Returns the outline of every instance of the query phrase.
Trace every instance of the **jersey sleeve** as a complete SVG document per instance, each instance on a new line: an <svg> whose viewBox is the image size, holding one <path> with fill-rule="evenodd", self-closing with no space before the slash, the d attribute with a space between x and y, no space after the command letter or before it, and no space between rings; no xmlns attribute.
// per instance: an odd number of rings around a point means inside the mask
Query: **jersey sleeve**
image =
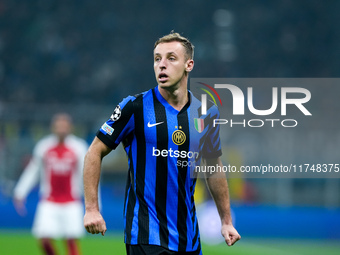
<svg viewBox="0 0 340 255"><path fill-rule="evenodd" d="M80 179L82 179L84 164L84 160L86 153L88 149L88 145L86 141L80 138L76 137L75 138L76 140L75 147L76 145L75 149L77 153L77 163L78 161L77 168L77 172L79 175ZM82 185L82 181L80 184Z"/></svg>
<svg viewBox="0 0 340 255"><path fill-rule="evenodd" d="M42 167L42 152L43 150L41 142L35 146L32 157L29 163L23 171L23 172L18 181L14 189L14 198L20 200L24 200L37 183L38 183L40 175L40 171Z"/></svg>
<svg viewBox="0 0 340 255"><path fill-rule="evenodd" d="M210 129L209 129L207 137L204 144L202 154L204 158L216 158L222 155L221 145L220 136L220 130L219 125L213 126L213 122L212 124L213 119L219 119L220 114L218 109L215 105L208 110L212 112L207 114L212 117L209 119L209 123Z"/></svg>
<svg viewBox="0 0 340 255"><path fill-rule="evenodd" d="M134 131L134 125L135 127L134 118L134 106L133 101L134 103L135 97L130 95L117 105L109 119L103 124L96 134L99 139L106 145L111 149L115 149L119 144L122 141L132 132Z"/></svg>

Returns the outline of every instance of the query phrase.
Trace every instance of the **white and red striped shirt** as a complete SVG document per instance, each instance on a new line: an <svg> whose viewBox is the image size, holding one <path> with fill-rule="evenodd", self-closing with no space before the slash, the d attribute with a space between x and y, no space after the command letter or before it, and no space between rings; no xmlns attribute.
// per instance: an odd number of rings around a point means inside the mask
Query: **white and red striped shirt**
<svg viewBox="0 0 340 255"><path fill-rule="evenodd" d="M60 143L56 135L49 135L38 142L34 149L32 158L20 178L14 190L14 197L21 200L26 198L29 193L39 180L40 178L40 195L42 199L57 203L65 203L73 201L80 200L83 194L82 175L84 158L88 147L86 142L84 140L72 135L67 136L62 144Z"/></svg>

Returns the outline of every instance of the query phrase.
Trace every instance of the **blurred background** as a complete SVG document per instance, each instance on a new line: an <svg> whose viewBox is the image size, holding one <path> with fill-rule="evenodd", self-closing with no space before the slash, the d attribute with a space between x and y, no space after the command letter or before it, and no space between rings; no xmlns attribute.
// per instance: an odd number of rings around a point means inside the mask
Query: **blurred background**
<svg viewBox="0 0 340 255"><path fill-rule="evenodd" d="M67 111L74 117L75 133L91 142L97 130L110 115L117 104L127 95L139 93L157 85L153 74L153 44L160 37L174 30L189 38L195 46L195 67L190 77L256 78L263 77L285 78L294 77L334 78L340 76L340 45L339 20L340 2L335 0L324 1L312 0L286 1L250 0L213 1L193 0L173 1L33 0L0 0L0 226L0 230L29 230L38 197L36 188L28 198L29 213L24 219L15 213L11 200L13 188L29 159L36 142L49 132L50 117L56 112ZM244 238L267 238L332 240L340 241L340 179L230 179L232 206L236 227ZM103 212L111 232L123 233L123 204L127 162L121 146L114 153L106 158L103 167L102 186ZM225 149L225 154L229 162L241 162L247 159L248 152L257 150L257 139L244 139ZM199 182L197 196L198 204L210 200L204 184ZM266 162L268 155L259 153L256 160ZM334 152L338 149L336 144L328 149ZM305 145L317 147L317 141ZM245 143L248 150L240 149ZM317 108L319 102L315 101L313 107ZM332 101L326 106L332 108Z"/></svg>

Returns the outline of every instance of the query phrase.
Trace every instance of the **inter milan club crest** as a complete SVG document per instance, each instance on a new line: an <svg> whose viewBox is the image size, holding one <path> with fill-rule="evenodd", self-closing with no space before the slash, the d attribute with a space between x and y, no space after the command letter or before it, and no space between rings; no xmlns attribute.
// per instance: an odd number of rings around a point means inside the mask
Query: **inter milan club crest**
<svg viewBox="0 0 340 255"><path fill-rule="evenodd" d="M194 122L195 128L200 134L204 129L204 119L196 118L194 118Z"/></svg>
<svg viewBox="0 0 340 255"><path fill-rule="evenodd" d="M180 126L178 127L179 129L174 131L172 135L172 141L177 145L181 145L186 141L186 137L185 133L181 130L179 130L183 128ZM177 128L177 127L176 125L175 128Z"/></svg>
<svg viewBox="0 0 340 255"><path fill-rule="evenodd" d="M112 114L110 118L111 120L116 121L120 118L121 114L121 109L119 105L117 105Z"/></svg>

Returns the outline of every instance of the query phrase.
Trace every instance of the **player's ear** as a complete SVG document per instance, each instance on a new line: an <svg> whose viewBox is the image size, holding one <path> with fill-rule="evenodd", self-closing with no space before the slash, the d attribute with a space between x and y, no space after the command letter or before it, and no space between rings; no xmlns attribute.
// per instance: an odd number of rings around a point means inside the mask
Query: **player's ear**
<svg viewBox="0 0 340 255"><path fill-rule="evenodd" d="M188 59L186 62L186 69L185 67L186 72L188 72L192 71L193 67L194 67L194 63L193 59Z"/></svg>

